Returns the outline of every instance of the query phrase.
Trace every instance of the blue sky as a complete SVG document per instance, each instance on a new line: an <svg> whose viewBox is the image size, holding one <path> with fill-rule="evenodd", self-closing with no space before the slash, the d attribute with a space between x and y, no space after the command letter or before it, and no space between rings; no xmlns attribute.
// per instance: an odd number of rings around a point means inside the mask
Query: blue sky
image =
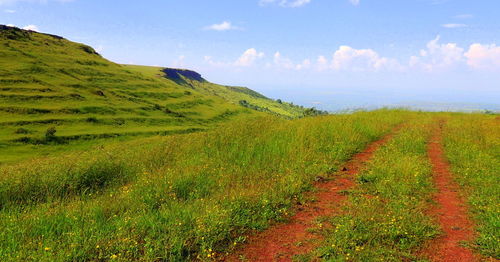
<svg viewBox="0 0 500 262"><path fill-rule="evenodd" d="M478 104L482 107L500 102L500 0L248 0L154 0L132 1L122 0L0 0L0 23L35 29L39 31L61 35L71 40L92 45L105 57L115 62L190 68L198 71L210 81L223 84L247 86L274 98L281 98L305 105L334 110L349 107L420 103Z"/></svg>

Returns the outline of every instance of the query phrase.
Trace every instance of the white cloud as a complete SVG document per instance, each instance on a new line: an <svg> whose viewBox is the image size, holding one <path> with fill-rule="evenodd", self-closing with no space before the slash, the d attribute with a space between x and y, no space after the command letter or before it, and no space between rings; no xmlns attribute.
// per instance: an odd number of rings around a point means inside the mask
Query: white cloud
<svg viewBox="0 0 500 262"><path fill-rule="evenodd" d="M213 60L212 56L204 56L204 61L210 65L213 66L219 66L222 65L218 63Z"/></svg>
<svg viewBox="0 0 500 262"><path fill-rule="evenodd" d="M12 14L17 12L14 10L8 9L3 11L6 13L9 13Z"/></svg>
<svg viewBox="0 0 500 262"><path fill-rule="evenodd" d="M220 31L237 30L241 28L234 26L233 26L231 22L227 21L225 21L219 24L214 24L206 27L203 29L208 30Z"/></svg>
<svg viewBox="0 0 500 262"><path fill-rule="evenodd" d="M254 48L248 48L236 61L232 62L222 62L214 60L212 56L204 56L204 58L205 62L213 66L222 67L248 67L254 65L256 61L265 57L265 55L263 52L259 52Z"/></svg>
<svg viewBox="0 0 500 262"><path fill-rule="evenodd" d="M289 7L293 8L300 7L304 6L312 2L312 0L260 0L258 5L264 6L270 4L277 4L282 7ZM353 5L357 6L360 4L360 0L349 0L349 2Z"/></svg>
<svg viewBox="0 0 500 262"><path fill-rule="evenodd" d="M15 4L20 2L37 3L46 3L50 1L61 2L71 2L75 0L0 0L0 5L10 5Z"/></svg>
<svg viewBox="0 0 500 262"><path fill-rule="evenodd" d="M39 29L38 26L34 25L29 25L22 27L22 29L27 30L33 31L37 31L38 33Z"/></svg>
<svg viewBox="0 0 500 262"><path fill-rule="evenodd" d="M300 7L307 4L311 2L311 0L294 0L296 1L289 2L288 5L290 7Z"/></svg>
<svg viewBox="0 0 500 262"><path fill-rule="evenodd" d="M309 69L311 67L312 63L311 63L310 59L305 59L301 62L303 63L298 64L295 66L296 70Z"/></svg>
<svg viewBox="0 0 500 262"><path fill-rule="evenodd" d="M331 68L335 70L362 71L377 71L386 69L391 70L401 70L401 67L398 62L394 59L390 59L385 57L381 57L378 53L371 49L355 49L349 46L342 46L333 54L333 59L331 64Z"/></svg>
<svg viewBox="0 0 500 262"><path fill-rule="evenodd" d="M426 44L426 48L422 49L415 55L409 58L408 64L402 65L397 59L382 56L373 49L358 49L345 45L341 46L335 51L330 59L324 56L319 56L315 59L306 58L299 62L295 62L291 59L278 52L266 59L264 53L258 51L254 48L247 49L240 57L233 62L219 62L215 61L209 56L205 56L205 61L213 66L234 67L241 68L256 65L258 61L263 60L260 64L267 69L274 69L294 71L305 70L348 72L404 72L416 70L433 73L454 70L463 70L467 68L478 70L500 70L500 47L494 44L486 45L477 43L470 46L467 51L455 43L440 43L440 36L438 36Z"/></svg>
<svg viewBox="0 0 500 262"><path fill-rule="evenodd" d="M431 0L431 5L439 5L444 4L450 1L451 0Z"/></svg>
<svg viewBox="0 0 500 262"><path fill-rule="evenodd" d="M100 46L97 46L96 50L95 48L96 52L100 53L104 50L104 46L102 45L98 45Z"/></svg>
<svg viewBox="0 0 500 262"><path fill-rule="evenodd" d="M235 63L231 62L227 62L215 61L212 56L204 56L204 61L210 65L216 67L233 67Z"/></svg>
<svg viewBox="0 0 500 262"><path fill-rule="evenodd" d="M356 6L358 6L360 4L360 0L349 0L350 3Z"/></svg>
<svg viewBox="0 0 500 262"><path fill-rule="evenodd" d="M28 26L21 27L21 29L34 31L38 32L39 30L38 26L34 25L26 25ZM8 24L5 26L14 27L19 27L13 24Z"/></svg>
<svg viewBox="0 0 500 262"><path fill-rule="evenodd" d="M277 67L287 69L293 69L295 66L293 62L290 59L282 57L279 51L274 54L274 63Z"/></svg>
<svg viewBox="0 0 500 262"><path fill-rule="evenodd" d="M179 55L177 59L172 62L172 67L177 68L181 68L185 67L185 56L183 55Z"/></svg>
<svg viewBox="0 0 500 262"><path fill-rule="evenodd" d="M312 64L310 59L305 59L301 61L303 62L297 63L293 62L292 60L286 57L282 56L280 52L275 52L273 58L273 63L267 63L266 66L268 68L272 68L290 70L303 70L311 68Z"/></svg>
<svg viewBox="0 0 500 262"><path fill-rule="evenodd" d="M411 56L409 66L423 69L426 71L431 71L447 69L454 67L460 64L463 60L464 49L459 47L456 43L439 44L440 36L438 36L433 40L427 43L427 49L420 50L420 56Z"/></svg>
<svg viewBox="0 0 500 262"><path fill-rule="evenodd" d="M464 55L467 59L467 63L471 68L479 70L481 69L488 70L500 70L500 46L496 46L495 44L488 45L484 45L477 43L471 45L469 49Z"/></svg>
<svg viewBox="0 0 500 262"><path fill-rule="evenodd" d="M246 67L249 66L253 65L256 60L262 58L266 55L262 52L258 52L255 48L250 48L245 51L234 64L236 66Z"/></svg>
<svg viewBox="0 0 500 262"><path fill-rule="evenodd" d="M317 68L319 71L323 71L328 69L329 68L328 61L324 56L319 56L316 61L317 65Z"/></svg>
<svg viewBox="0 0 500 262"><path fill-rule="evenodd" d="M465 24L447 23L449 24L442 24L441 26L445 28L460 28L467 27L467 25Z"/></svg>
<svg viewBox="0 0 500 262"><path fill-rule="evenodd" d="M454 16L454 18L459 19L467 19L472 18L475 16L471 14L462 14Z"/></svg>
<svg viewBox="0 0 500 262"><path fill-rule="evenodd" d="M300 7L310 3L313 0L260 0L259 3L262 6L269 4L276 3L281 6L284 7L292 7L290 8Z"/></svg>

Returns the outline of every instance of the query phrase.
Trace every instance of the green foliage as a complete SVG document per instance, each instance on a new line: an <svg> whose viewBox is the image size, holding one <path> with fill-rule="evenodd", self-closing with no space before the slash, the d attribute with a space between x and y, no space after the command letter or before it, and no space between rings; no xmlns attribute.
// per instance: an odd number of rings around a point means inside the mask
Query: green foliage
<svg viewBox="0 0 500 262"><path fill-rule="evenodd" d="M375 153L373 160L369 162L365 170L357 178L359 185L358 189L350 192L348 201L341 215L325 219L331 226L323 230L325 241L317 253L327 261L415 261L414 252L420 248L425 241L430 239L438 233L438 228L425 213L433 189L431 175L431 170L426 151L426 144L429 134L428 117L421 115L419 119L398 132L392 140Z"/></svg>
<svg viewBox="0 0 500 262"><path fill-rule="evenodd" d="M15 132L15 134L28 134L30 133L28 129L22 128L18 128Z"/></svg>
<svg viewBox="0 0 500 262"><path fill-rule="evenodd" d="M144 260L182 261L187 260L216 258L236 245L251 231L264 229L272 222L286 218L295 199L300 199L303 191L310 189L315 176L338 168L355 153L413 113L390 111L380 111L347 115L307 118L291 121L270 117L250 121L242 120L226 124L209 132L133 141L120 145L47 159L39 159L0 168L0 228L7 229L0 232L0 261L32 260L41 261L78 261L119 259L127 261Z"/></svg>
<svg viewBox="0 0 500 262"><path fill-rule="evenodd" d="M445 126L445 150L448 158L451 163L453 173L457 175L457 180L464 190L464 195L469 199L469 205L477 224L478 237L473 245L484 255L500 259L500 217L500 189L499 184L500 164L500 128L498 116L473 114L449 117Z"/></svg>
<svg viewBox="0 0 500 262"><path fill-rule="evenodd" d="M327 113L329 112L325 111L317 110L317 109L313 107L314 108L309 108L305 109L304 113L303 113L305 117L316 116L329 114Z"/></svg>

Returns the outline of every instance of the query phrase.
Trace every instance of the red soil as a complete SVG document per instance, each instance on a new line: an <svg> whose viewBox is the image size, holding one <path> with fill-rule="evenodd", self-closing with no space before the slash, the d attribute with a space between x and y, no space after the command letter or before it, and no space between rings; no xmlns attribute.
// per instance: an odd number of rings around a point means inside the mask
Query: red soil
<svg viewBox="0 0 500 262"><path fill-rule="evenodd" d="M250 237L246 245L229 256L223 259L225 261L240 261L241 258L247 261L292 261L293 256L307 253L313 250L320 237L308 231L308 229L314 227L314 223L317 218L327 215L335 214L341 205L339 204L347 198L342 192L355 186L354 176L360 171L363 166L364 162L368 161L376 150L390 138L390 136L386 136L380 140L370 144L364 151L355 155L352 160L348 162L342 172L335 177L334 180L327 180L322 182L318 182L314 185L318 192L310 194L316 201L303 206L297 206L295 215L286 223L274 225L267 230Z"/></svg>
<svg viewBox="0 0 500 262"><path fill-rule="evenodd" d="M446 262L479 261L479 257L474 254L470 249L462 246L462 242L466 241L470 241L474 239L473 224L468 217L467 207L465 203L461 198L458 192L459 187L454 180L450 170L449 164L445 159L443 154L442 137L442 130L437 128L428 146L428 154L433 167L434 182L438 190L434 198L438 205L432 208L430 212L432 216L436 217L443 231L443 235L431 242L424 252L432 261Z"/></svg>

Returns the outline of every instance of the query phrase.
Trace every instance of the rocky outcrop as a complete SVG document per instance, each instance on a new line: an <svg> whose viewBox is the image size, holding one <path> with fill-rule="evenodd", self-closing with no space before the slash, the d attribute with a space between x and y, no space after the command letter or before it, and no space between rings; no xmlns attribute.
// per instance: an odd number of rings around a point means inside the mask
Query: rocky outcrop
<svg viewBox="0 0 500 262"><path fill-rule="evenodd" d="M198 73L194 71L182 69L166 68L162 70L166 75L166 79L167 78L177 83L185 84L187 79L188 80L189 80L201 82L205 82L206 80Z"/></svg>

